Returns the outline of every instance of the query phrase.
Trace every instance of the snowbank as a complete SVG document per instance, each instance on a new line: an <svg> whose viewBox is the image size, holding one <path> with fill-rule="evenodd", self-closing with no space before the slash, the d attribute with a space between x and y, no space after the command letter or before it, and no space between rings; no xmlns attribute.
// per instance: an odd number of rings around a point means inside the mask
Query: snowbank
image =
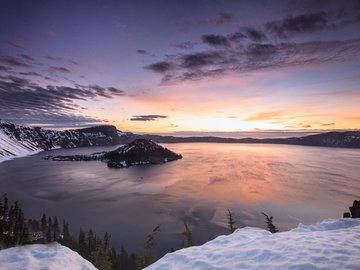
<svg viewBox="0 0 360 270"><path fill-rule="evenodd" d="M166 255L161 259L147 268L147 270L196 269L225 269L307 269L360 269L360 219L340 219L338 220L326 220L321 223L309 226L299 225L298 228L285 232L272 234L262 229L246 227L238 230L231 235L227 236L221 236L201 246L183 249Z"/></svg>
<svg viewBox="0 0 360 270"><path fill-rule="evenodd" d="M83 258L77 253L57 243L47 244L48 245L40 244L29 245L0 250L0 270L46 270L44 269L59 270L67 269L76 270L96 270L96 268L89 262Z"/></svg>

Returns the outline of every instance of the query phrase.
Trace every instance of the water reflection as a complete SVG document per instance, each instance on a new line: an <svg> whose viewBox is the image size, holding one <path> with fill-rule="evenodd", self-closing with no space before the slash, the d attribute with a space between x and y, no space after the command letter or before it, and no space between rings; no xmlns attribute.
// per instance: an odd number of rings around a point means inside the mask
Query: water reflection
<svg viewBox="0 0 360 270"><path fill-rule="evenodd" d="M187 222L193 230L195 240L199 243L226 232L226 208L230 209L234 212L238 226L264 226L262 212L273 215L275 222L282 231L294 227L300 222L311 223L324 219L340 217L351 203L360 193L359 174L360 150L274 145L215 144L203 143L165 145L170 149L183 155L183 159L162 165L133 167L119 170L107 168L106 164L99 162L57 162L40 159L49 153L41 153L31 157L18 159L0 164L0 193L7 192L11 198L19 200L30 218L39 218L43 212L67 219L76 233L81 224L85 230L91 227L100 234L106 230L113 233L113 241L116 247L123 245L132 250L140 251L147 234L158 224L162 225L160 253L165 252L180 245L183 222ZM96 147L65 150L54 150L52 155L86 154L115 148Z"/></svg>

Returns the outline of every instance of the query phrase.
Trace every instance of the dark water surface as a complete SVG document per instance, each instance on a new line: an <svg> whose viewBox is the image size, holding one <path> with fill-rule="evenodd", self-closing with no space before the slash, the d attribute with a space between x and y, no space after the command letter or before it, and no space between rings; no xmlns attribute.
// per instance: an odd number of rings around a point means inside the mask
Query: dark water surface
<svg viewBox="0 0 360 270"><path fill-rule="evenodd" d="M73 233L77 235L80 225L85 230L91 228L99 234L103 234L106 230L112 233L114 246L119 248L122 244L130 250L140 252L147 235L155 226L161 224L162 231L159 235L159 254L179 247L182 240L183 222L187 223L192 231L196 242L201 243L221 234L227 233L226 224L227 208L234 212L237 226L254 226L265 227L262 211L274 217L274 221L280 230L286 230L297 226L299 222L306 224L317 222L327 218L340 218L354 199L360 199L360 151L355 149L346 149L277 145L266 145L191 143L189 144L170 144L164 145L172 150L183 155L183 159L162 165L149 165L118 169L107 168L106 164L97 161L85 162L61 162L42 160L43 155L58 155L84 154L113 149L117 147L98 147L48 151L29 157L12 160L0 164L0 194L7 192L11 200L18 199L28 218L40 218L43 212L68 220Z"/></svg>

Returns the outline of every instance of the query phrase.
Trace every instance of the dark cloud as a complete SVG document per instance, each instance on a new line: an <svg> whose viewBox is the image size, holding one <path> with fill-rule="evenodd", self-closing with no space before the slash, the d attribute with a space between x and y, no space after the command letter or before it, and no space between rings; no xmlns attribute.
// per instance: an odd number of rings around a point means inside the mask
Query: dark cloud
<svg viewBox="0 0 360 270"><path fill-rule="evenodd" d="M139 54L145 55L149 53L145 50L143 49L138 49L135 51Z"/></svg>
<svg viewBox="0 0 360 270"><path fill-rule="evenodd" d="M2 39L0 39L1 42L8 45L8 46L18 49L23 50L24 48L23 46L19 44L8 40Z"/></svg>
<svg viewBox="0 0 360 270"><path fill-rule="evenodd" d="M186 67L184 68L192 69L210 65L215 63L214 62L218 59L222 57L216 52L205 52L201 53L187 54L182 56L182 62L181 66Z"/></svg>
<svg viewBox="0 0 360 270"><path fill-rule="evenodd" d="M0 62L3 63L10 65L14 67L26 68L30 68L32 66L28 64L23 62L17 58L9 55L3 55L1 56L0 57Z"/></svg>
<svg viewBox="0 0 360 270"><path fill-rule="evenodd" d="M252 43L234 48L235 47L222 47L216 50L210 50L198 53L186 54L169 55L161 62L156 63L150 66L164 66L167 68L155 69L149 69L163 74L162 83L174 83L189 80L196 80L220 76L227 74L250 72L254 70L279 68L288 66L303 65L320 64L328 62L336 62L360 58L360 39L354 39L343 41L322 41L295 43L293 42L271 43Z"/></svg>
<svg viewBox="0 0 360 270"><path fill-rule="evenodd" d="M50 66L48 68L49 72L59 72L66 73L70 73L70 70L64 67L60 67Z"/></svg>
<svg viewBox="0 0 360 270"><path fill-rule="evenodd" d="M325 29L328 25L327 19L328 15L324 12L319 12L317 13L305 14L285 19L286 20L269 22L266 24L266 28L277 36L280 37L286 37L290 35L296 34L309 33Z"/></svg>
<svg viewBox="0 0 360 270"><path fill-rule="evenodd" d="M63 59L60 57L49 55L45 55L44 57L49 60L54 61L60 61Z"/></svg>
<svg viewBox="0 0 360 270"><path fill-rule="evenodd" d="M245 38L246 38L245 34L239 31L238 31L236 32L235 32L229 35L228 38L231 41L238 42L244 39Z"/></svg>
<svg viewBox="0 0 360 270"><path fill-rule="evenodd" d="M36 72L21 72L18 74L25 76L32 76L41 77L43 76Z"/></svg>
<svg viewBox="0 0 360 270"><path fill-rule="evenodd" d="M11 68L4 66L0 65L0 71L3 71L8 72L12 69Z"/></svg>
<svg viewBox="0 0 360 270"><path fill-rule="evenodd" d="M257 42L262 41L267 39L266 35L262 31L252 28L246 28L244 31L246 36L251 40Z"/></svg>
<svg viewBox="0 0 360 270"><path fill-rule="evenodd" d="M171 63L164 61L160 62L159 62L149 65L148 65L143 68L159 73L165 73L169 71L172 67Z"/></svg>
<svg viewBox="0 0 360 270"><path fill-rule="evenodd" d="M31 61L35 60L30 56L25 54L24 54L19 55L26 60Z"/></svg>
<svg viewBox="0 0 360 270"><path fill-rule="evenodd" d="M228 39L226 37L219 35L202 35L201 38L203 42L211 46L228 46L229 44Z"/></svg>
<svg viewBox="0 0 360 270"><path fill-rule="evenodd" d="M155 121L153 120L168 118L168 116L162 115L136 115L129 119L132 121Z"/></svg>
<svg viewBox="0 0 360 270"><path fill-rule="evenodd" d="M69 58L69 62L74 65L79 66L81 65L76 61L71 59L70 60Z"/></svg>
<svg viewBox="0 0 360 270"><path fill-rule="evenodd" d="M86 86L78 85L74 87L64 86L49 86L43 87L36 84L27 79L14 76L0 76L0 114L2 118L7 120L16 119L31 122L37 121L42 124L47 121L52 122L58 120L64 122L67 118L69 122L74 121L82 122L91 121L99 121L99 119L86 117L78 115L79 111L87 109L76 104L76 101L83 100L95 99L99 97L112 98L115 96L125 95L125 91L112 87L107 88L96 85L90 85Z"/></svg>

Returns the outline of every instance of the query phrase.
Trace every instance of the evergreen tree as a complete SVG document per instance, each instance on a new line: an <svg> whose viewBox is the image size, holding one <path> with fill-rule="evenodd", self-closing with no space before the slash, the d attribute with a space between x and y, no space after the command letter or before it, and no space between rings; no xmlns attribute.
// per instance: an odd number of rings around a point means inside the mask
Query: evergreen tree
<svg viewBox="0 0 360 270"><path fill-rule="evenodd" d="M184 247L188 247L193 246L195 245L193 240L192 233L189 228L187 224L184 221L185 231L181 234L184 235L186 243L185 241L184 246Z"/></svg>
<svg viewBox="0 0 360 270"><path fill-rule="evenodd" d="M147 240L144 246L144 256L138 261L139 267L143 268L149 265L154 262L155 262L156 258L157 257L151 254L153 250L156 246L156 236L160 231L160 224L153 229L153 231L147 236Z"/></svg>
<svg viewBox="0 0 360 270"><path fill-rule="evenodd" d="M104 246L105 250L108 250L110 248L111 242L111 235L106 232L104 236Z"/></svg>
<svg viewBox="0 0 360 270"><path fill-rule="evenodd" d="M58 239L59 235L59 225L58 221L57 216L54 217L53 230L53 238L55 242Z"/></svg>
<svg viewBox="0 0 360 270"><path fill-rule="evenodd" d="M49 215L48 220L47 228L46 239L47 243L48 243L52 242L53 238L51 237L53 236L52 231L53 226L52 219Z"/></svg>
<svg viewBox="0 0 360 270"><path fill-rule="evenodd" d="M81 227L80 228L78 240L78 251L81 256L86 257L87 249L85 234Z"/></svg>
<svg viewBox="0 0 360 270"><path fill-rule="evenodd" d="M263 213L262 213L264 216L265 217L268 230L269 231L272 233L276 233L279 232L279 231L275 225L273 223L273 219L272 215L270 218L267 214Z"/></svg>
<svg viewBox="0 0 360 270"><path fill-rule="evenodd" d="M97 245L95 249L89 256L90 261L94 264L94 266L100 270L111 270L111 264L110 255L108 251L106 250L105 249L103 245Z"/></svg>
<svg viewBox="0 0 360 270"><path fill-rule="evenodd" d="M94 240L94 235L92 229L90 229L87 235L87 240L86 238L87 246L87 254L89 254L95 249L96 245L95 241L94 243L95 238Z"/></svg>
<svg viewBox="0 0 360 270"><path fill-rule="evenodd" d="M228 215L227 213L228 219L228 226L230 233L233 233L234 232L236 228L235 227L235 222L233 217L233 213L228 209Z"/></svg>
<svg viewBox="0 0 360 270"><path fill-rule="evenodd" d="M41 230L43 234L44 237L47 232L47 219L45 213L43 213L41 220Z"/></svg>

